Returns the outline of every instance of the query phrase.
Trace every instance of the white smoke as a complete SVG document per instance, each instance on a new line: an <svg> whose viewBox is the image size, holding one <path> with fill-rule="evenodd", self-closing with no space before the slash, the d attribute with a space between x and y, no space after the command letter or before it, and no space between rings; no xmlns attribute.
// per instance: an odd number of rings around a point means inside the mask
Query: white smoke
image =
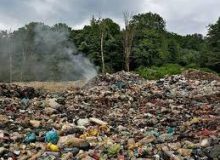
<svg viewBox="0 0 220 160"><path fill-rule="evenodd" d="M84 56L83 54L78 52L75 46L72 42L68 41L69 34L70 34L68 30L64 28L61 28L57 30L49 30L45 28L41 25L37 25L35 28L35 36L34 41L35 45L40 47L41 52L45 53L46 55L46 59L45 59L40 62L41 68L45 73L49 73L50 75L50 71L48 68L48 64L52 62L56 63L57 69L59 72L61 81L62 80L73 80L82 79L87 81L96 76L97 75L97 71L95 66L91 63L89 59ZM38 66L34 69L39 70ZM65 59L60 61L56 59ZM50 53L50 55L46 54Z"/></svg>
<svg viewBox="0 0 220 160"><path fill-rule="evenodd" d="M50 27L41 23L30 23L30 24L12 33L0 32L0 81L8 82L11 81L62 81L81 80L85 80L87 81L97 75L97 69L83 53L79 53L76 48L73 42L69 40L70 34L71 34L70 29L66 26L62 24L55 25L54 27Z"/></svg>

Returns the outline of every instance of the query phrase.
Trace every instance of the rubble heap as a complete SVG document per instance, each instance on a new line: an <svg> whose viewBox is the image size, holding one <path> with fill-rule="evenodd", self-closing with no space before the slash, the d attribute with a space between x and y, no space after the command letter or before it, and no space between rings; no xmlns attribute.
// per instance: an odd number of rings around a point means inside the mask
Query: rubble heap
<svg viewBox="0 0 220 160"><path fill-rule="evenodd" d="M102 86L119 87L117 88L121 89L128 86L128 85L139 84L145 80L138 75L138 74L121 71L122 72L113 73L115 74L111 74L105 73L107 74L101 74L95 77L86 84L83 88L86 89L93 88L91 87L98 86Z"/></svg>
<svg viewBox="0 0 220 160"><path fill-rule="evenodd" d="M194 80L199 80L197 79L202 80L207 80L211 81L216 80L220 81L220 77L217 75L212 73L204 72L203 72L193 69L189 70L188 70L183 73L186 78Z"/></svg>
<svg viewBox="0 0 220 160"><path fill-rule="evenodd" d="M38 159L42 160L55 159L80 159L89 160L116 159L120 160L139 159L152 159L159 160L174 159L178 160L187 159L220 159L220 82L218 79L210 80L205 80L191 79L185 75L176 75L155 81L148 81L144 80L134 73L124 72L119 72L114 74L99 75L92 80L81 89L59 93L49 93L43 96L35 95L32 99L26 96L7 96L4 94L0 94L0 121L1 125L0 138L0 158L5 159L11 157L14 159ZM0 93L5 93L0 89Z"/></svg>
<svg viewBox="0 0 220 160"><path fill-rule="evenodd" d="M32 87L21 87L17 85L13 84L12 85L6 84L0 84L0 96L10 97L25 98L25 97L28 98L32 99L33 98L39 96L39 90L36 90Z"/></svg>

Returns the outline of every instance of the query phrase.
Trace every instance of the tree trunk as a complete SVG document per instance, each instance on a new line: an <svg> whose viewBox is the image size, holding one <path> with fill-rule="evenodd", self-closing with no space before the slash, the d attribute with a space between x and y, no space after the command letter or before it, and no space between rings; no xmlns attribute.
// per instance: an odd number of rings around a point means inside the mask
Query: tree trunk
<svg viewBox="0 0 220 160"><path fill-rule="evenodd" d="M129 48L126 48L125 55L125 70L129 72L130 68L129 66L130 62L130 58L129 57L130 53Z"/></svg>
<svg viewBox="0 0 220 160"><path fill-rule="evenodd" d="M104 37L104 33L102 30L101 35L101 45L100 43L101 47L101 52L102 66L102 73L105 73L105 67L104 54L103 47Z"/></svg>
<svg viewBox="0 0 220 160"><path fill-rule="evenodd" d="M130 71L130 58L132 46L134 32L134 28L133 26L128 23L130 23L129 18L130 18L128 13L124 13L125 28L124 31L124 65L125 65L124 67L126 71Z"/></svg>
<svg viewBox="0 0 220 160"><path fill-rule="evenodd" d="M130 71L130 66L129 68L130 64L130 58L132 46L133 36L133 30L130 28L126 28L126 30L124 32L124 53L125 65L125 69L126 71Z"/></svg>

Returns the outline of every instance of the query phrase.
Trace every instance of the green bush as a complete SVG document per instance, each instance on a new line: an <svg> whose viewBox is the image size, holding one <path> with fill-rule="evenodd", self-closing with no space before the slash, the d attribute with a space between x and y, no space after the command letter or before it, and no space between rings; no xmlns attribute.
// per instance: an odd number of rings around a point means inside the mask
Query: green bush
<svg viewBox="0 0 220 160"><path fill-rule="evenodd" d="M177 64L166 64L160 67L153 66L153 67L148 68L144 67L140 67L137 69L137 73L141 76L147 79L153 80L154 79L159 79L165 77L166 75L170 75L181 74L181 73L183 70L181 66Z"/></svg>

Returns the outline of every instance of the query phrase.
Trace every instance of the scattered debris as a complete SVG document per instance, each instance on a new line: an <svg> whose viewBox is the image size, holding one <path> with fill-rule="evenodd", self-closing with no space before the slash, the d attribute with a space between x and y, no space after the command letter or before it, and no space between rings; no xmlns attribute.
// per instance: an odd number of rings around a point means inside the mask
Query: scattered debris
<svg viewBox="0 0 220 160"><path fill-rule="evenodd" d="M99 75L82 88L54 93L43 93L33 88L23 87L7 84L0 84L0 157L4 159L37 159L41 160L58 159L74 159L78 160L83 159L116 159L120 160L135 159L174 159L179 160L184 159L218 159L220 151L220 84L219 78L206 73L191 71L180 75L176 75L153 81L148 81L141 78L136 74L127 72L120 72L112 74Z"/></svg>

